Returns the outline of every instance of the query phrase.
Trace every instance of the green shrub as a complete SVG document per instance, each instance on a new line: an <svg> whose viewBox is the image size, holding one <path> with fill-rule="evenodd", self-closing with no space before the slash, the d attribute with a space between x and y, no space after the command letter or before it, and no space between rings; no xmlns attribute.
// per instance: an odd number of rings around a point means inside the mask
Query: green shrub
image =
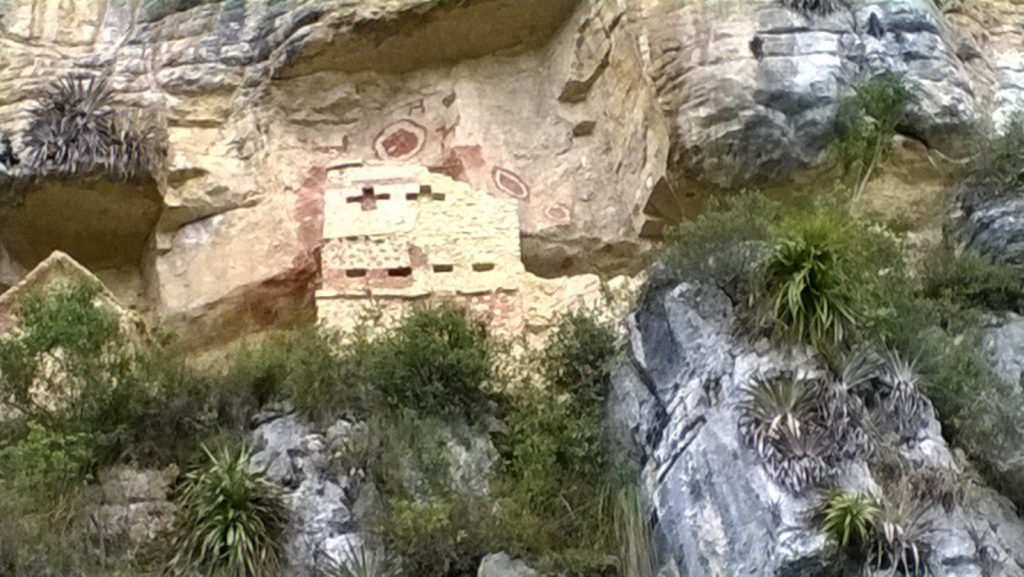
<svg viewBox="0 0 1024 577"><path fill-rule="evenodd" d="M855 93L841 102L837 116L837 132L831 144L831 154L839 164L855 199L860 197L867 184L881 167L892 148L892 141L898 123L902 121L909 98L909 94L900 77L887 72L867 80L855 88Z"/></svg>
<svg viewBox="0 0 1024 577"><path fill-rule="evenodd" d="M487 528L492 513L486 501L476 497L454 493L446 496L439 496L426 499L392 499L388 501L382 529L387 548L402 559L405 574L426 577L444 577L448 575L472 574L489 548L489 532Z"/></svg>
<svg viewBox="0 0 1024 577"><path fill-rule="evenodd" d="M1021 310L1024 303L1024 275L1019 267L997 263L988 258L970 251L954 252L946 248L941 248L929 254L922 265L923 278L922 296L930 300L950 304L960 309Z"/></svg>
<svg viewBox="0 0 1024 577"><path fill-rule="evenodd" d="M841 491L833 491L827 497L819 512L819 524L821 529L844 550L851 551L862 554L865 546L869 543L877 521L882 512L875 499L860 493Z"/></svg>
<svg viewBox="0 0 1024 577"><path fill-rule="evenodd" d="M177 499L179 513L176 522L175 554L169 563L169 571L174 574L190 575L196 572L237 577L277 574L280 570L281 534L286 519L279 489L260 472L253 469L250 450L243 448L236 450L223 449L218 455L208 452L206 465L189 473Z"/></svg>
<svg viewBox="0 0 1024 577"><path fill-rule="evenodd" d="M763 306L762 324L790 342L798 344L809 344L820 350L834 349L845 342L860 319L860 311L852 293L851 262L852 245L848 244L849 227L837 214L821 213L791 223L774 249L765 267L759 291L753 298Z"/></svg>
<svg viewBox="0 0 1024 577"><path fill-rule="evenodd" d="M683 221L669 231L667 243L658 256L658 264L650 272L654 283L664 280L693 279L713 282L722 287L744 292L748 290L757 262L756 253L773 238L772 224L781 208L760 194L745 193L729 197L713 199L711 208L692 220Z"/></svg>
<svg viewBox="0 0 1024 577"><path fill-rule="evenodd" d="M617 352L616 336L613 327L597 318L596 313L578 311L564 315L557 321L555 329L547 341L540 359L540 375L554 392L568 394L581 404L597 406L605 398L609 375Z"/></svg>
<svg viewBox="0 0 1024 577"><path fill-rule="evenodd" d="M345 342L340 335L317 326L278 334L253 346L242 348L229 359L229 368L220 379L220 387L229 391L237 398L243 399L241 407L258 407L270 401L287 399L299 410L314 421L327 421L345 414L366 415L371 408L363 377L357 372L359 360L355 356L366 351L347 351Z"/></svg>
<svg viewBox="0 0 1024 577"><path fill-rule="evenodd" d="M969 200L982 201L1005 192L1021 184L1024 173L1024 115L1018 115L1010 121L1003 134L989 140L983 141L976 155L967 166L964 177L972 196Z"/></svg>
<svg viewBox="0 0 1024 577"><path fill-rule="evenodd" d="M35 424L29 424L27 433L18 441L4 445L0 452L0 540L0 573L14 577L61 575L77 570L83 573L96 567L100 561L94 553L85 522L84 507L84 478L91 472L94 438L87 433L71 434L54 433Z"/></svg>
<svg viewBox="0 0 1024 577"><path fill-rule="evenodd" d="M88 401L98 396L80 397L83 391L109 390L111 379L123 371L123 355L119 354L125 339L115 312L96 302L100 289L94 282L71 282L49 291L33 291L18 304L17 312L20 318L20 332L13 337L0 341L0 402L20 414L41 422L50 422L83 414L94 408Z"/></svg>
<svg viewBox="0 0 1024 577"><path fill-rule="evenodd" d="M472 419L479 416L489 399L488 388L494 375L494 349L483 326L470 319L464 310L452 303L419 307L394 327L381 334L361 337L352 342L347 352L357 363L357 372L365 381L365 386L381 395L384 403L394 409L410 409L429 415L463 416Z"/></svg>
<svg viewBox="0 0 1024 577"><path fill-rule="evenodd" d="M608 456L602 428L603 410L609 370L616 351L614 329L582 311L562 317L536 364L536 374L547 386L526 383L506 393L503 406L508 432L497 439L504 463L494 488L498 504L498 535L503 548L520 557L533 559L541 569L570 574L599 575L614 569L620 550L615 521L616 497L624 480Z"/></svg>

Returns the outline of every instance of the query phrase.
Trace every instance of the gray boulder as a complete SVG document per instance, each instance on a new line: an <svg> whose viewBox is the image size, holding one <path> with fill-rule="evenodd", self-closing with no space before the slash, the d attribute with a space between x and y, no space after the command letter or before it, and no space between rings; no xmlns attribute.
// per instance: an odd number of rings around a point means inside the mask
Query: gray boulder
<svg viewBox="0 0 1024 577"><path fill-rule="evenodd" d="M814 487L795 492L779 485L744 441L738 428L740 389L753 374L787 371L814 376L823 370L809 355L777 349L765 341L749 339L737 322L731 301L721 290L696 283L681 283L652 288L629 321L629 360L615 371L609 419L625 452L637 456L664 553L678 564L680 572L691 577L718 575L810 576L835 574L845 568L835 545L817 529L813 516L824 492ZM930 506L923 518L928 527L929 565L934 575L1024 575L1024 527L1009 502L969 479L968 471L950 452L929 407L924 425L911 436L885 438L885 449L896 452L915 469L930 468L961 480L965 496L949 507ZM882 482L862 457L850 458L839 466L830 484L844 489L878 493Z"/></svg>
<svg viewBox="0 0 1024 577"><path fill-rule="evenodd" d="M536 577L538 574L521 560L512 559L507 553L500 552L485 556L481 562L477 575L477 577Z"/></svg>

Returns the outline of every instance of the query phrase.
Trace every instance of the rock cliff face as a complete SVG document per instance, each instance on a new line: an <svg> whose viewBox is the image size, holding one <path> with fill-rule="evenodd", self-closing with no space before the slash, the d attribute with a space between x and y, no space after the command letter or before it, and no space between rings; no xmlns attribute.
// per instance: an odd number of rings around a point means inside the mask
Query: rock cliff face
<svg viewBox="0 0 1024 577"><path fill-rule="evenodd" d="M157 113L169 136L166 163L141 192L111 182L94 188L111 209L97 214L76 210L49 179L4 230L1 283L36 265L30 239L39 237L98 271L123 299L198 336L313 317L323 194L328 170L354 162L386 161L424 166L516 203L526 270L542 276L631 270L646 238L717 190L788 180L804 168L821 164L837 102L861 77L886 70L905 74L913 94L912 112L900 132L916 145L908 153L923 169L909 176L898 172L874 192L897 211L921 200L922 174L935 179L935 159L959 154L972 133L991 119L998 129L1024 102L1024 57L1020 48L1024 8L1003 2L973 2L942 15L930 0L870 0L823 18L801 15L772 0L691 2L622 0L475 0L453 4L430 0L327 1L323 0L244 1L4 0L0 17L0 131L12 136L16 157L33 97L43 85L62 75L108 76L122 102ZM122 195L138 199L133 205L114 201Z"/></svg>
<svg viewBox="0 0 1024 577"><path fill-rule="evenodd" d="M673 563L687 576L734 575L808 576L840 574L844 559L813 521L826 489L809 487L797 492L780 485L741 436L739 403L750 377L782 369L810 375L823 370L810 359L780 353L764 341L754 342L739 334L730 298L717 288L694 283L681 283L652 290L630 320L630 359L614 376L613 414L627 446L641 462L659 532ZM945 500L932 496L917 521L924 532L920 542L930 574L948 576L1024 576L1024 525L1009 502L973 481L962 496ZM945 443L929 407L924 424L910 435L877 440L872 464L860 457L841 461L827 486L878 494L884 484L876 460L886 454L905 464L899 476L910 478L922 473L962 476L966 473Z"/></svg>

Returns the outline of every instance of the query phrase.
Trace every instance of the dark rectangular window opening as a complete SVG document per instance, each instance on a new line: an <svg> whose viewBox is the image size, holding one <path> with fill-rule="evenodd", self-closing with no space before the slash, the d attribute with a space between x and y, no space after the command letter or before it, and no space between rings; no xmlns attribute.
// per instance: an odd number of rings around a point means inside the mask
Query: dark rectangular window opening
<svg viewBox="0 0 1024 577"><path fill-rule="evenodd" d="M417 201L420 195L419 193L406 193L405 197L407 201Z"/></svg>
<svg viewBox="0 0 1024 577"><path fill-rule="evenodd" d="M346 277L351 278L361 278L367 275L367 269L349 269L345 271Z"/></svg>
<svg viewBox="0 0 1024 577"><path fill-rule="evenodd" d="M472 265L472 269L476 272L485 272L489 271L494 270L496 264L492 263L476 263Z"/></svg>
<svg viewBox="0 0 1024 577"><path fill-rule="evenodd" d="M389 200L392 196L388 193L383 193L378 195L377 196L376 194L375 199L380 200Z"/></svg>
<svg viewBox="0 0 1024 577"><path fill-rule="evenodd" d="M444 193L432 193L431 198L436 201L441 201L445 200L446 197Z"/></svg>
<svg viewBox="0 0 1024 577"><path fill-rule="evenodd" d="M388 277L410 277L412 274L412 269L409 267L400 267L396 268L392 268L387 270Z"/></svg>
<svg viewBox="0 0 1024 577"><path fill-rule="evenodd" d="M433 265L433 272L438 273L450 273L454 271L454 266L449 264L440 264L436 265Z"/></svg>

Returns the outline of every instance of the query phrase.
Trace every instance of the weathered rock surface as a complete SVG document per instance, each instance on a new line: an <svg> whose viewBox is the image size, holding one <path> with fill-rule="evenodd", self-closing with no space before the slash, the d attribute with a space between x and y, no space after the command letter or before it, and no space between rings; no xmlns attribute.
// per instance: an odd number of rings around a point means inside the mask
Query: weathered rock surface
<svg viewBox="0 0 1024 577"><path fill-rule="evenodd" d="M1001 184L995 184L969 178L958 186L954 199L953 209L947 224L947 234L958 245L989 257L998 262L1014 265L1024 265L1024 199L1020 196L1024 188L1024 181Z"/></svg>
<svg viewBox="0 0 1024 577"><path fill-rule="evenodd" d="M766 341L753 342L741 335L728 297L718 289L697 284L681 283L652 289L630 320L630 360L615 373L611 415L625 447L641 465L660 535L683 574L694 576L715 575L828 575L838 568L837 551L811 520L822 495L813 489L796 494L778 485L743 441L738 428L740 391L751 375L781 369L820 371L811 359L774 350ZM936 503L924 515L931 527L926 540L931 548L929 567L935 575L1024 575L1024 523L1016 515L1013 506L986 488L972 484L961 503L948 510ZM916 468L930 468L964 474L942 438L938 423L930 415L926 426L909 439L889 446ZM876 492L880 484L864 461L856 458L843 465L833 484L849 490Z"/></svg>
<svg viewBox="0 0 1024 577"><path fill-rule="evenodd" d="M358 534L352 510L353 500L347 492L353 488L348 477L340 474L332 467L332 451L324 434L314 431L293 412L285 408L269 408L255 418L257 425L252 434L254 446L257 450L253 457L253 465L265 469L270 479L285 489L285 502L289 515L284 547L288 577L305 577L317 574L317 570L325 568L331 563L343 563L354 548L362 545L362 537ZM334 441L338 442L341 437L335 430Z"/></svg>
<svg viewBox="0 0 1024 577"><path fill-rule="evenodd" d="M197 324L193 332L241 333L254 326L311 318L311 294L316 281L321 201L327 169L351 161L385 160L426 166L518 202L524 263L529 271L543 276L631 270L646 235L695 205L690 200L716 190L782 180L821 160L838 100L864 75L888 70L904 74L915 98L902 133L938 151L956 155L979 121L992 118L998 126L1024 104L1024 57L1019 45L1023 8L1004 2L970 2L943 16L930 0L868 0L824 18L808 18L770 0L703 2L619 0L477 0L450 5L435 0L147 2L110 1L5 0L0 26L0 131L13 135L16 155L34 91L61 74L108 75L122 102L157 112L168 133L168 157L154 184L162 204L156 222L132 222L131 244L148 237L142 256L133 256L123 277L143 294L136 305L178 325ZM17 249L8 273L37 264Z"/></svg>
<svg viewBox="0 0 1024 577"><path fill-rule="evenodd" d="M316 429L287 405L272 405L255 417L251 437L254 448L253 465L266 471L269 478L284 489L286 506L289 515L284 544L287 577L312 577L332 566L349 562L352 555L381 553L365 531L375 522L374 515L381 510L380 496L371 480L366 478L359 448L373 446L365 435L376 434L368 430L367 425L342 419L323 429ZM448 464L448 477L452 491L479 494L487 493L498 454L488 435L464 425L450 424L440 426L438 430ZM393 472L395 478L402 480L410 494L417 494L424 472L415 469L410 459L402 465L405 469ZM496 567L518 569L518 563L501 564L498 557Z"/></svg>
<svg viewBox="0 0 1024 577"><path fill-rule="evenodd" d="M119 555L133 555L160 539L167 537L173 523L176 507L170 500L170 489L178 474L177 468L172 466L161 471L151 470L137 470L126 467L119 467L102 471L98 479L98 505L93 516L98 533L110 543L123 543L127 551L111 551L107 553Z"/></svg>
<svg viewBox="0 0 1024 577"><path fill-rule="evenodd" d="M521 560L512 559L507 553L502 552L485 556L481 562L477 575L477 577L534 577L538 574Z"/></svg>

